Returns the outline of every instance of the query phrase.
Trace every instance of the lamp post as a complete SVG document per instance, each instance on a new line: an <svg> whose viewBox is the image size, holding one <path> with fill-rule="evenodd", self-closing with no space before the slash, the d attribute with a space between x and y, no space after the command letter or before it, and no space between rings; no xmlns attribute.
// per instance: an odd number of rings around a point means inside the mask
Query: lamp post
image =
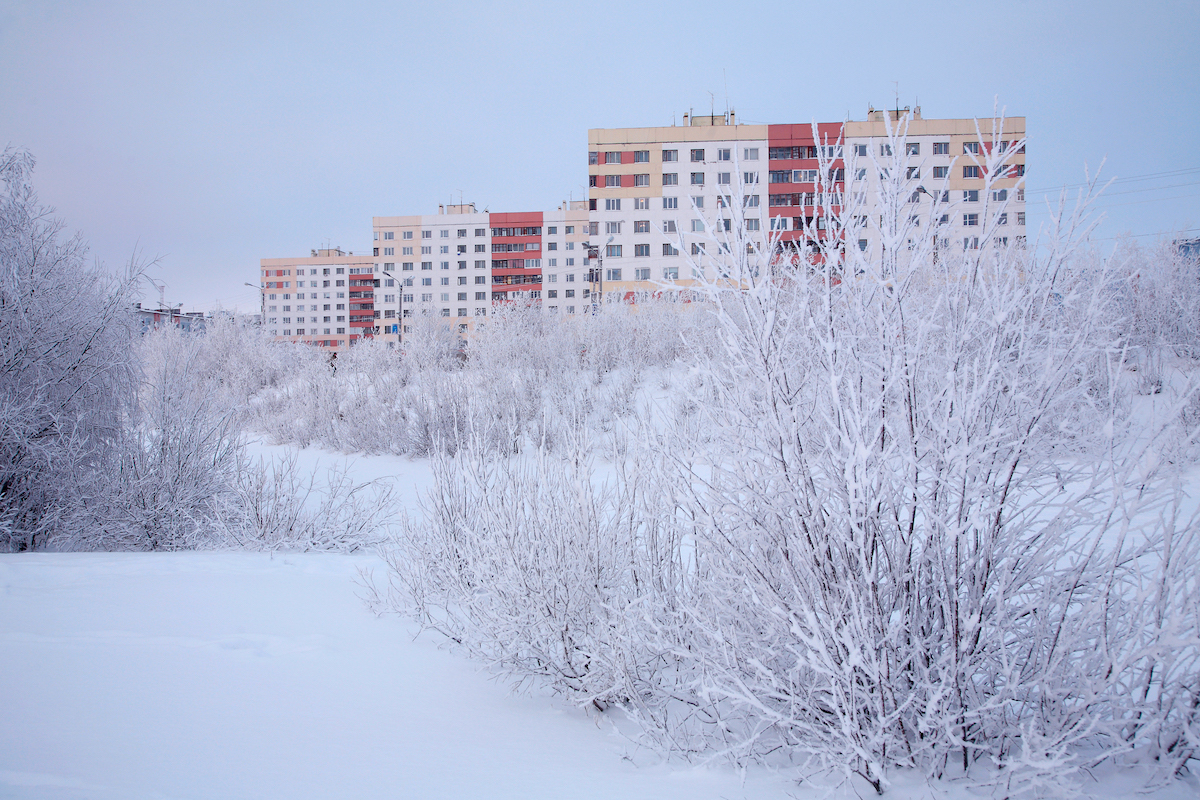
<svg viewBox="0 0 1200 800"><path fill-rule="evenodd" d="M258 290L260 294L260 311L259 326L265 326L265 293L261 286L257 286L244 281L244 285Z"/></svg>
<svg viewBox="0 0 1200 800"><path fill-rule="evenodd" d="M929 192L923 185L917 185L916 194L924 194L930 198L931 204L931 208L929 222L929 228L931 232L933 248L933 255L934 263L937 264L937 232L934 214L938 200L937 194Z"/></svg>
<svg viewBox="0 0 1200 800"><path fill-rule="evenodd" d="M589 271L589 283L599 287L592 289L593 313L597 312L603 299L603 258L600 253L600 245L595 248L597 265L594 269ZM584 242L582 246L589 251L589 259L591 253L592 247L589 242ZM606 241L605 246L609 245L614 240L614 236L610 235ZM598 292L602 300L599 301L595 300Z"/></svg>
<svg viewBox="0 0 1200 800"><path fill-rule="evenodd" d="M398 306L397 311L397 316L396 331L398 339L397 345L398 349L402 343L403 327L403 317L402 313L403 305L403 279L398 278L385 270L381 270L383 275L396 281L397 297Z"/></svg>

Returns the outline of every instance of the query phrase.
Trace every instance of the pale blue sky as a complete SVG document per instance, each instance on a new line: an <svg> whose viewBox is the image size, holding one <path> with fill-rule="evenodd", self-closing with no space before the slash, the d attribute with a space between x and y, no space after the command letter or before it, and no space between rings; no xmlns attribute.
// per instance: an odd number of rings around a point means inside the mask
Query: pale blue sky
<svg viewBox="0 0 1200 800"><path fill-rule="evenodd" d="M37 158L40 197L91 242L94 256L116 268L136 250L161 261L151 274L168 285L167 299L189 308L257 307L257 293L241 284L256 281L258 258L303 255L326 241L357 252L369 246L371 215L429 213L459 194L493 210L542 210L585 192L587 128L668 124L688 109L707 110L711 91L721 111L726 95L744 122L800 122L863 119L869 102L879 107L918 100L926 117L990 116L994 100L1028 119L1030 191L1076 183L1107 155L1106 174L1123 179L1100 204L1109 217L1097 236L1200 228L1200 4L1194 2L788 2L422 3L260 3L0 2L0 143L29 148Z"/></svg>

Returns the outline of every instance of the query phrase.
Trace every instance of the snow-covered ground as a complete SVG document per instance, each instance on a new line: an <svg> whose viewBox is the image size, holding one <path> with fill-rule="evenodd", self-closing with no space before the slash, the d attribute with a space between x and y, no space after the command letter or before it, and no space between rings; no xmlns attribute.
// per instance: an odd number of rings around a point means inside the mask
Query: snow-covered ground
<svg viewBox="0 0 1200 800"><path fill-rule="evenodd" d="M506 686L395 616L376 617L361 600L360 567L382 572L384 563L373 555L192 553L41 553L0 555L0 681L0 797L106 800L113 798L735 798L820 797L824 793L756 768L742 775L730 768L668 763L637 749L607 722L537 692L514 696ZM403 458L356 458L354 472L360 478L396 476L408 505L429 482L428 465ZM959 783L934 785L901 775L889 796L901 799L968 797ZM1107 773L1080 789L1089 796L1134 796L1137 778ZM1150 796L1160 800L1197 796L1197 783L1189 780ZM301 454L308 465L326 465L340 457L309 449ZM840 788L833 797L869 796L862 786Z"/></svg>
<svg viewBox="0 0 1200 800"><path fill-rule="evenodd" d="M623 757L630 746L607 725L543 696L515 696L500 684L397 619L375 617L358 597L357 568L383 566L373 557L236 553L120 554L38 554L0 556L0 680L6 688L0 735L0 796L27 798L438 798L660 798L781 797L787 782L756 773L743 784L731 770L633 764Z"/></svg>

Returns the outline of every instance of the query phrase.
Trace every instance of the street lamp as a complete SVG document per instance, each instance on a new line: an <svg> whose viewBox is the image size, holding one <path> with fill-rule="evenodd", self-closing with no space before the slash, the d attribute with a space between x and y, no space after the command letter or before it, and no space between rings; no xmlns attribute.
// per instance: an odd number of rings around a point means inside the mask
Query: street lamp
<svg viewBox="0 0 1200 800"><path fill-rule="evenodd" d="M381 270L383 275L396 281L397 283L397 300L398 304L396 329L398 340L398 348L402 345L403 325L403 288L404 290L403 279L398 278L385 270Z"/></svg>
<svg viewBox="0 0 1200 800"><path fill-rule="evenodd" d="M596 246L596 257L597 265L594 269L589 271L589 282L594 286L598 285L598 289L592 288L593 313L596 313L603 298L603 269L602 267L603 259L600 253L600 246ZM583 242L583 247L589 251L589 258L592 249L589 242ZM615 237L610 235L606 241L605 246L612 243ZM597 291L600 293L601 301L596 300Z"/></svg>
<svg viewBox="0 0 1200 800"><path fill-rule="evenodd" d="M265 292L263 292L262 287L246 282L243 283L245 285L259 291L260 295L260 313L259 324L260 326L265 325Z"/></svg>

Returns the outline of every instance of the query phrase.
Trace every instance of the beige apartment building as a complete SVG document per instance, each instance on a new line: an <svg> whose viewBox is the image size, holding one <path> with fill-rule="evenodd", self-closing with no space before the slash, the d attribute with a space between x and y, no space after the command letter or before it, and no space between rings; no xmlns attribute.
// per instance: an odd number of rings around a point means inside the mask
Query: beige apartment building
<svg viewBox="0 0 1200 800"><path fill-rule="evenodd" d="M740 124L734 114L683 116L682 126L590 130L588 158L591 225L595 256L602 261L605 294L628 299L692 285L689 262L703 261L704 249L740 218L750 239L763 244L773 235L796 253L810 246L810 233L823 238L829 215L851 209L860 222L857 241L845 243L876 257L882 248L886 224L884 178L893 168L901 172L906 236L934 236L938 248L979 248L982 229L991 223L996 244L1021 244L1025 239L1024 161L1025 118L1006 118L1003 130L993 132L987 117L980 132L972 119L924 120L919 109L869 110L867 120L830 123ZM888 130L906 128L904 152L893 157L889 150ZM1003 174L987 175L987 156L994 150L1003 154Z"/></svg>
<svg viewBox="0 0 1200 800"><path fill-rule="evenodd" d="M828 235L826 221L833 213L856 220L845 244L874 259L889 243L912 248L919 237L929 237L937 249L971 251L990 239L997 246L1022 246L1025 239L1025 118L1012 116L993 132L991 119L924 119L920 109L869 110L866 119L827 123L745 124L732 113L682 117L682 125L588 130L589 200L565 202L551 211L480 212L473 203L439 206L437 214L373 217L371 253L356 256L337 250L314 250L308 258L261 260L264 327L279 339L341 349L369 337L397 344L416 315L441 318L463 335L487 318L497 302L531 301L556 314L592 313L600 303L691 299L692 268L712 270L705 256L737 222L751 241L765 246L774 236L781 252L797 256ZM889 130L904 129L903 153L892 153ZM902 230L885 229L899 219Z"/></svg>
<svg viewBox="0 0 1200 800"><path fill-rule="evenodd" d="M374 301L376 289L375 263L372 257L344 252L340 249L314 249L309 257L261 259L260 278L264 327L276 339L335 349L346 349L361 339L373 336L376 323Z"/></svg>

